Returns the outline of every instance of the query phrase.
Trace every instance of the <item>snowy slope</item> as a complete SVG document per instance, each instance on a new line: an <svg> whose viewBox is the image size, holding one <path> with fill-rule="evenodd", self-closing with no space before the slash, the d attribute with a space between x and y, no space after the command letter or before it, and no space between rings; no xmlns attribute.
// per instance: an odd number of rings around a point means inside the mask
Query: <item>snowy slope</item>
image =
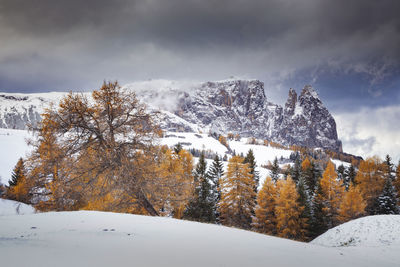
<svg viewBox="0 0 400 267"><path fill-rule="evenodd" d="M31 206L23 203L11 200L4 199L0 199L0 216L11 215L16 215L31 214L35 213L35 209Z"/></svg>
<svg viewBox="0 0 400 267"><path fill-rule="evenodd" d="M3 129L0 128L0 182L4 184L8 184L8 182L11 177L12 172L19 158L23 156L23 159L30 150L30 148L27 144L25 139L33 137L27 131L23 130Z"/></svg>
<svg viewBox="0 0 400 267"><path fill-rule="evenodd" d="M400 247L400 215L378 215L376 216L369 216L350 221L329 230L325 233L313 240L312 243L315 244L334 247L343 246L370 247L389 246L396 246Z"/></svg>
<svg viewBox="0 0 400 267"><path fill-rule="evenodd" d="M81 211L74 212L44 213L40 214L16 216L3 216L0 220L0 255L2 266L147 266L231 266L305 266L309 267L318 266L330 267L343 266L393 266L394 262L378 255L363 257L359 257L336 248L330 248L292 241L231 228L214 225L183 221L167 218L139 216L135 215ZM396 255L397 264L400 259L400 255Z"/></svg>
<svg viewBox="0 0 400 267"><path fill-rule="evenodd" d="M230 149L238 155L242 154L246 155L250 148L252 149L256 160L257 170L260 175L260 182L259 186L261 186L267 175L270 175L270 171L262 166L267 164L275 159L275 157L279 159L281 158L288 159L290 155L293 151L263 145L247 144L247 138L241 138L241 141L227 140ZM228 149L215 139L207 134L174 132L166 132L160 142L161 145L166 145L172 148L177 144L180 143L184 149L190 149L194 148L200 150L211 151L223 157L226 153L229 159L232 155L228 154ZM212 160L207 160L208 167L212 164ZM225 170L227 166L227 162L224 162ZM280 167L282 167L286 164L281 164ZM196 157L194 162L197 162ZM263 141L259 140L257 141L261 142Z"/></svg>

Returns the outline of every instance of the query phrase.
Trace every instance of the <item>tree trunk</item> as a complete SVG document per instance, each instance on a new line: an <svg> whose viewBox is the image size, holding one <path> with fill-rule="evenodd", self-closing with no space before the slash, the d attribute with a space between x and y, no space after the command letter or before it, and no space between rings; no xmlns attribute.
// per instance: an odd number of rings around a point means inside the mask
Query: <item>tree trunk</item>
<svg viewBox="0 0 400 267"><path fill-rule="evenodd" d="M138 194L138 200L139 202L143 207L149 214L149 215L154 216L159 216L158 212L157 212L153 206L148 200L144 193L140 191Z"/></svg>

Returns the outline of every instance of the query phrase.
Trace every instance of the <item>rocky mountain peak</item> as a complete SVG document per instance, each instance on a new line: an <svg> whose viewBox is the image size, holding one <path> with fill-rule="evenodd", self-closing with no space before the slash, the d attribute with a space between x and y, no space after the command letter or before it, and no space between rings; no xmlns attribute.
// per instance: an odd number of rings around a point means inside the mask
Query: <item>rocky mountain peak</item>
<svg viewBox="0 0 400 267"><path fill-rule="evenodd" d="M285 114L288 116L293 116L296 107L297 99L297 95L296 91L292 88L290 88L288 98L285 105Z"/></svg>
<svg viewBox="0 0 400 267"><path fill-rule="evenodd" d="M301 92L300 96L299 97L299 101L300 99L309 98L313 98L319 100L320 100L319 96L316 90L310 85L305 85Z"/></svg>

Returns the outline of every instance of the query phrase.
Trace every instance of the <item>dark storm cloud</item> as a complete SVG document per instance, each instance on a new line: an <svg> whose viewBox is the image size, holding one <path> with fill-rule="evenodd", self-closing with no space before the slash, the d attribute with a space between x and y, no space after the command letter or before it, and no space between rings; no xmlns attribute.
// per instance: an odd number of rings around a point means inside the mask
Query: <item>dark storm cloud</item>
<svg viewBox="0 0 400 267"><path fill-rule="evenodd" d="M10 0L0 0L0 90L61 90L97 86L102 79L119 79L123 82L139 79L158 78L207 80L225 78L232 75L253 77L265 80L268 86L277 86L281 81L292 77L304 70L310 71L310 83L322 71L335 71L366 74L371 84L377 84L388 76L400 65L400 1L321 1L317 0L291 1L286 0L272 1L231 0L199 1L189 0L107 1L103 0L75 1L38 0L34 1ZM371 96L379 89L371 87Z"/></svg>

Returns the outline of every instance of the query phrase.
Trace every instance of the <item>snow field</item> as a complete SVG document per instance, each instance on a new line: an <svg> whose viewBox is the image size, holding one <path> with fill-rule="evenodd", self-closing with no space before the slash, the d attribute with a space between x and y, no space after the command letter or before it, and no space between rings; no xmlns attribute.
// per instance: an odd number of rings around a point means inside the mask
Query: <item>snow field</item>
<svg viewBox="0 0 400 267"><path fill-rule="evenodd" d="M222 226L185 221L162 217L153 217L125 214L83 211L76 212L56 212L25 215L3 216L0 220L0 257L4 266L144 266L244 266L322 266L326 267L335 266L393 266L391 261L378 257L359 257L336 248L330 248L278 238Z"/></svg>

